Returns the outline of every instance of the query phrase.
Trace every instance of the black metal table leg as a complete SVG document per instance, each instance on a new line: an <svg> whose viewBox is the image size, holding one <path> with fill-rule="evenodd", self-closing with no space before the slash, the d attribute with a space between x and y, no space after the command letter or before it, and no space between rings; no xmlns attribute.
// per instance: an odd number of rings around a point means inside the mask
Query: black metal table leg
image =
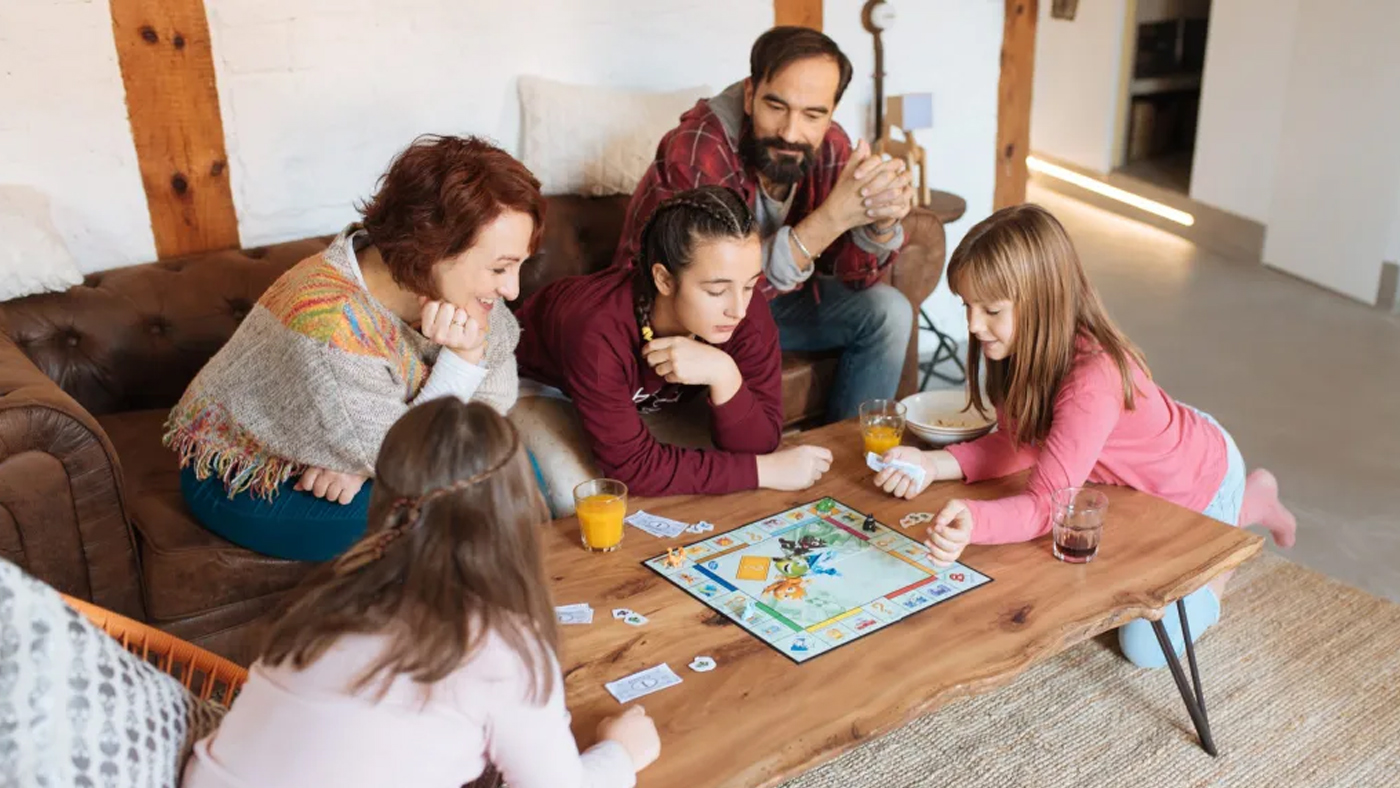
<svg viewBox="0 0 1400 788"><path fill-rule="evenodd" d="M920 370L923 374L919 386L920 390L925 390L931 376L952 384L957 385L966 382L966 370L955 341L937 328L925 310L919 309L919 331L931 331L938 340L932 359L919 364ZM955 366L957 373L946 373L938 370L941 365L950 362Z"/></svg>
<svg viewBox="0 0 1400 788"><path fill-rule="evenodd" d="M1191 671L1192 686L1188 687L1184 672L1171 644L1162 620L1151 621L1153 629L1199 737L1202 748L1214 758L1218 754L1212 737L1206 712L1201 681L1183 599L1176 602L1181 623L1186 653Z"/></svg>

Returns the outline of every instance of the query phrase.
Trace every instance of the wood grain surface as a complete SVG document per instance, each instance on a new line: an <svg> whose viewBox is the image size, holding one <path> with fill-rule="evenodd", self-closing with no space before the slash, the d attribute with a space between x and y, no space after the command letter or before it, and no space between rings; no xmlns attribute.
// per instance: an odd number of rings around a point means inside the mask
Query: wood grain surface
<svg viewBox="0 0 1400 788"><path fill-rule="evenodd" d="M989 498L1011 494L1024 485L1024 476L971 486L938 482L912 503L888 497L874 487L862 457L858 424L850 421L801 434L795 442L830 446L836 457L831 471L814 489L792 493L760 491L717 497L696 496L631 501L628 508L692 522L704 519L717 525L714 533L663 541L629 526L619 551L600 555L583 551L573 517L553 522L544 535L546 558L556 604L588 602L596 609L592 626L564 626L561 653L574 729L582 748L594 743L597 721L622 709L603 684L663 662L684 678L681 685L647 696L641 702L658 722L663 746L661 758L638 777L643 788L749 788L776 785L861 742L958 698L999 688L1032 664L1182 596L1259 551L1261 538L1151 496L1122 488L1105 488L1111 501L1102 546L1093 563L1072 566L1052 558L1048 537L1024 544L969 547L962 560L995 580L800 665L795 663L640 564L671 546L691 543L827 495L913 536L927 527L899 529L900 516L912 511L936 512L950 497ZM614 607L629 607L651 620L636 628L610 617ZM701 654L715 657L717 669L696 674L686 666Z"/></svg>

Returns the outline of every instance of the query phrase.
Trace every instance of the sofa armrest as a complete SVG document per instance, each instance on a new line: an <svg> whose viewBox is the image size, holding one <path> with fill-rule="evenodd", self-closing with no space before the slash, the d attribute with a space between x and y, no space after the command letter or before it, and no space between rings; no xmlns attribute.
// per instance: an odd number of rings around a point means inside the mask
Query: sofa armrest
<svg viewBox="0 0 1400 788"><path fill-rule="evenodd" d="M135 539L126 514L120 464L110 440L91 415L38 369L10 339L0 334L0 554L61 591L130 617L145 619Z"/></svg>
<svg viewBox="0 0 1400 788"><path fill-rule="evenodd" d="M914 208L903 222L906 239L905 247L886 274L886 280L908 298L914 311L914 327L897 394L901 398L917 391L919 375L918 365L919 323L917 316L923 302L932 294L942 276L946 258L946 237L943 225L932 211L922 208Z"/></svg>

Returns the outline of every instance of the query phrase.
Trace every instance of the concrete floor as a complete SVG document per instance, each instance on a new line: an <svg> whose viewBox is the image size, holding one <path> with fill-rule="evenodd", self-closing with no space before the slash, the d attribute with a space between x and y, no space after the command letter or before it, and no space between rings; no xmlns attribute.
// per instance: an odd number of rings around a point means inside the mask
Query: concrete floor
<svg viewBox="0 0 1400 788"><path fill-rule="evenodd" d="M1126 164L1115 171L1116 173L1131 176L1163 188L1178 192L1182 195L1188 195L1193 158L1191 152L1180 152L1149 159L1143 159Z"/></svg>
<svg viewBox="0 0 1400 788"><path fill-rule="evenodd" d="M1400 602L1400 316L1386 314L1257 264L1225 260L1178 237L1046 190L1033 188L1029 198L1053 211L1071 232L1085 266L1120 326L1144 351L1157 381L1173 396L1212 413L1233 433L1250 468L1267 467L1278 476L1284 501L1299 518L1299 543L1283 556L1375 594Z"/></svg>

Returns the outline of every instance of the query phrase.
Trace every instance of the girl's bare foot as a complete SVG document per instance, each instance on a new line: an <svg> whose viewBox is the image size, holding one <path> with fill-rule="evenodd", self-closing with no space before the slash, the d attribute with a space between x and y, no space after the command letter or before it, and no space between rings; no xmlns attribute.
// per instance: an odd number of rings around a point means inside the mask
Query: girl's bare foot
<svg viewBox="0 0 1400 788"><path fill-rule="evenodd" d="M1269 532L1277 545L1284 548L1291 548L1296 540L1297 519L1279 500L1277 479L1266 469L1258 469L1248 475L1239 521L1239 526L1261 525Z"/></svg>

